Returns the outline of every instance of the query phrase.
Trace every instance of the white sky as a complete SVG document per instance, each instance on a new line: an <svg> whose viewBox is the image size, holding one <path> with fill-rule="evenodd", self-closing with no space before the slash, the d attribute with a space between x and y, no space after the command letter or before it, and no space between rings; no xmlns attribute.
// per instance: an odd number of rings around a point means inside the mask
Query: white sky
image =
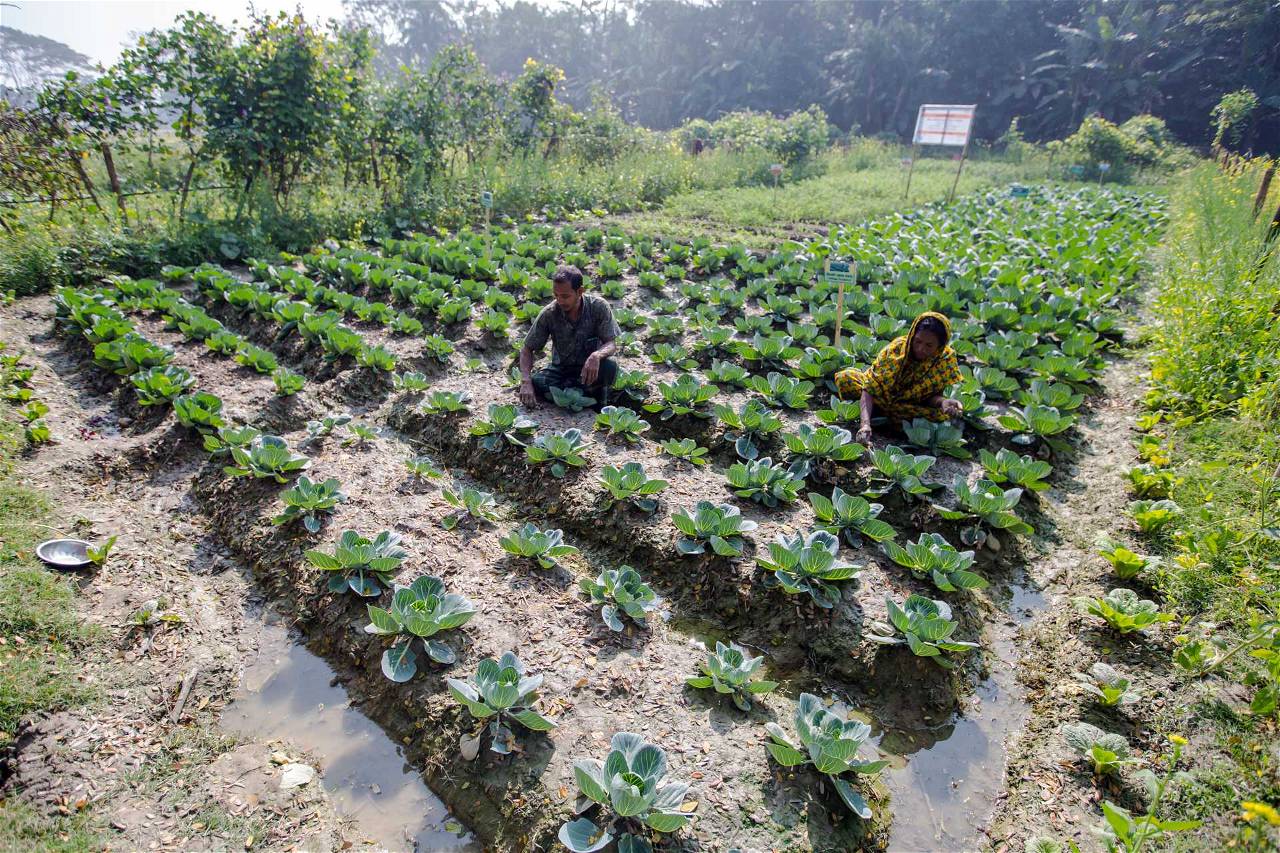
<svg viewBox="0 0 1280 853"><path fill-rule="evenodd" d="M177 15L188 9L209 14L225 24L234 19L246 17L248 3L241 0L5 0L0 7L0 24L61 41L95 61L109 65L118 57L121 45L130 39L130 34L169 26ZM300 6L306 18L313 20L344 17L342 0L254 0L254 6L259 12L293 11Z"/></svg>

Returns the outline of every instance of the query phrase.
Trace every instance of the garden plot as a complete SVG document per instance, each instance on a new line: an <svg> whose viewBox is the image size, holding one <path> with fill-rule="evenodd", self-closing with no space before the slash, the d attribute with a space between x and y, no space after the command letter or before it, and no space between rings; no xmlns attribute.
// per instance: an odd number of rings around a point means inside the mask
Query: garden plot
<svg viewBox="0 0 1280 853"><path fill-rule="evenodd" d="M990 668L996 633L986 627L1002 606L985 588L1017 580L1037 549L1035 491L1052 478L1115 330L1114 314L1161 219L1148 200L1103 192L1037 189L1029 199L982 198L883 220L761 257L739 247L541 226L494 234L387 241L379 252L346 249L252 266L246 278L212 267L171 271L169 283L121 281L56 298L60 325L93 345L92 360L137 388L139 409L164 410L167 401L215 458L195 488L216 529L303 620L310 644L342 671L368 713L404 742L449 804L490 844L542 843L555 834L584 849L617 808L615 832L654 838L694 836L705 846L850 846L883 843L887 813L875 763L852 768L850 746L870 739L852 719L814 748L829 774L781 769L801 761L794 714L835 726L821 699L841 698L895 728L953 712ZM622 371L611 412L537 410L530 425L511 409L509 356L550 291L549 274L559 262L577 263L617 307ZM866 364L923 309L948 313L964 366L964 432L918 422L891 446L859 447L847 432L857 408L830 397L835 370ZM465 760L477 722L445 685L508 649L543 680L533 724L548 716L558 727L533 735L516 723L496 731L508 754ZM575 794L600 795L573 760L605 757L614 731L633 731L666 751L666 776L693 786L571 815ZM780 689L757 697L750 713L685 684L707 655L696 636L711 632L764 654ZM846 293L842 347L833 347L836 291L819 274L827 254L857 259L866 285ZM578 550L542 565L508 551L537 552L537 533L554 527ZM606 572L630 564L649 585L615 590ZM441 579L452 600L431 584L391 596L387 591L425 574ZM652 587L667 613L644 612ZM353 535L345 557L333 549L342 530ZM578 585L600 580L591 605ZM659 765L647 763L634 778L654 778Z"/></svg>

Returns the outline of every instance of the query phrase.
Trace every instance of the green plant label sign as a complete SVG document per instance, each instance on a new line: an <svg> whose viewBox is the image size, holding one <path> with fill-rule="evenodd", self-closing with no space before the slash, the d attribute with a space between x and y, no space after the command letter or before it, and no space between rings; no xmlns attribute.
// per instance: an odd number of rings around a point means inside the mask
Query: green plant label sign
<svg viewBox="0 0 1280 853"><path fill-rule="evenodd" d="M842 283L847 286L851 286L855 284L855 275L849 262L832 261L826 274L827 281L838 284Z"/></svg>
<svg viewBox="0 0 1280 853"><path fill-rule="evenodd" d="M493 195L491 191L485 191L481 193L481 198L480 198L482 207L486 209L493 209Z"/></svg>

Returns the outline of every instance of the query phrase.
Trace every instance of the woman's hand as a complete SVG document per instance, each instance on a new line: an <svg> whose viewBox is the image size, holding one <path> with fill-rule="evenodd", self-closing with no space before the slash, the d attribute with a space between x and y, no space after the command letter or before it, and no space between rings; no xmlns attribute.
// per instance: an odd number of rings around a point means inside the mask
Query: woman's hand
<svg viewBox="0 0 1280 853"><path fill-rule="evenodd" d="M949 398L945 398L941 401L940 408L943 413L951 417L961 416L963 409L959 401Z"/></svg>
<svg viewBox="0 0 1280 853"><path fill-rule="evenodd" d="M863 424L859 429L855 438L856 442L865 446L870 444L872 437L872 429L870 425Z"/></svg>

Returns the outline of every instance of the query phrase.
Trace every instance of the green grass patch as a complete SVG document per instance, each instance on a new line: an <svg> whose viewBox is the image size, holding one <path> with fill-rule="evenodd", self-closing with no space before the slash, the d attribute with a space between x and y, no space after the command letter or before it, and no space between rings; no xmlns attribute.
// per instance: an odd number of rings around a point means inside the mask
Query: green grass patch
<svg viewBox="0 0 1280 853"><path fill-rule="evenodd" d="M78 681L82 653L101 637L99 632L79 622L75 610L76 589L70 579L43 567L34 557L34 548L48 530L43 526L50 508L41 494L13 479L14 460L23 442L21 426L0 418L0 638L5 643L0 648L0 746L12 740L22 717L32 714L48 714L91 701L97 692ZM92 813L75 811L67 815L43 814L17 797L0 801L0 850L85 850L102 846Z"/></svg>
<svg viewBox="0 0 1280 853"><path fill-rule="evenodd" d="M909 197L905 197L907 171L890 150L881 150L830 156L826 174L781 185L776 191L771 187L759 186L703 190L673 196L663 205L660 217L674 219L702 219L737 227L757 227L788 223L819 223L825 225L854 223L883 213L946 199L954 182L957 164L951 160L919 159L913 172ZM965 164L956 193L958 197L986 187L1045 178L1050 170L1043 159L1020 163L989 161L970 161Z"/></svg>

